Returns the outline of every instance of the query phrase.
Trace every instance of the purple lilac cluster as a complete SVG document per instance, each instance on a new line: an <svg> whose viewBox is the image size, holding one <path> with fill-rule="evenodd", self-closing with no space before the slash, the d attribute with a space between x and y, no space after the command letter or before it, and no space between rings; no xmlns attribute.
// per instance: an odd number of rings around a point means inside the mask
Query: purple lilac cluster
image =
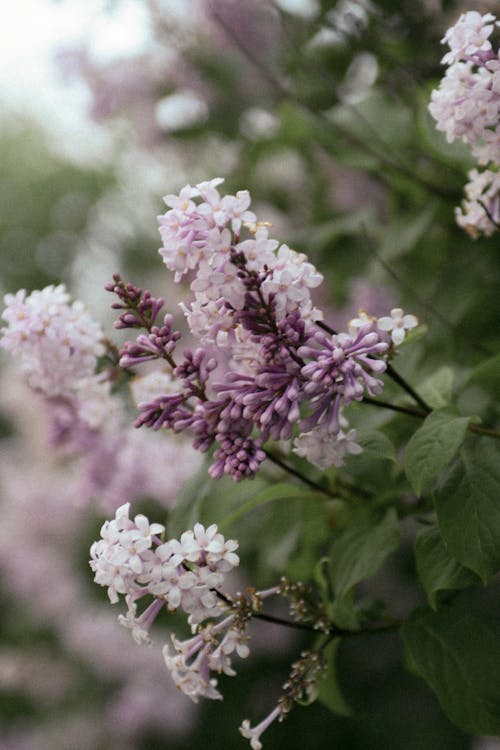
<svg viewBox="0 0 500 750"><path fill-rule="evenodd" d="M237 480L252 478L265 458L264 444L269 440L295 440L295 451L320 467L343 464L344 454L360 452L353 430L347 431L342 409L367 394L374 397L382 390L382 382L374 376L386 370L385 356L389 348L386 334L370 320L350 333L328 335L316 327L322 316L312 303L311 291L323 278L305 256L269 237L268 226L258 221L251 210L248 191L222 196L217 189L220 179L184 187L178 196L165 196L169 210L159 218L163 245L160 251L166 266L175 273L175 281L189 280L194 299L182 306L192 334L201 344L195 351L185 350L182 359L175 357L179 333L173 330L171 315L166 315L160 325L156 321L164 302L117 277L105 288L116 293L120 301L113 306L122 310L116 327L145 328L135 341L127 342L120 355L120 364L126 368L154 359L161 360L175 378L177 385L138 405L139 415L135 425L192 432L195 447L202 452L214 448L214 461L209 471L215 479L227 474Z"/></svg>

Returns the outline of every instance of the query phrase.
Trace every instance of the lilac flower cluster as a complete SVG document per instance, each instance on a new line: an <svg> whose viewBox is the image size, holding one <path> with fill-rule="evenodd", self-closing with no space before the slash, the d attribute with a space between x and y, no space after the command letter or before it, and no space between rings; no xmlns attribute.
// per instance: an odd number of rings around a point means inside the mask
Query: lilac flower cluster
<svg viewBox="0 0 500 750"><path fill-rule="evenodd" d="M55 461L62 459L66 464L69 455L79 483L75 496L81 504L96 502L106 511L141 494L149 494L170 506L177 490L196 464L197 456L184 441L165 440L150 433L139 433L131 428L120 393L111 390L116 367L97 372L98 358L105 353L106 346L102 330L79 301L71 301L64 285L36 290L29 295L23 290L5 297L6 306L2 316L7 325L1 329L0 345L21 362L21 367L31 388L38 396L37 409L48 417L46 436ZM149 303L146 298L143 320L136 320L137 327L156 314L156 301ZM166 475L161 466L175 452L177 458L175 470Z"/></svg>
<svg viewBox="0 0 500 750"><path fill-rule="evenodd" d="M25 290L20 290L14 295L8 294L5 298L6 306L1 318L8 324L2 330L1 346L15 356L20 356L21 366L32 388L49 397L73 397L90 376L94 374L97 358L104 353L103 336L101 328L89 315L80 301L70 302L70 297L63 285L50 286L27 295Z"/></svg>
<svg viewBox="0 0 500 750"><path fill-rule="evenodd" d="M110 384L106 377L95 373L98 358L105 353L104 336L100 326L93 320L80 301L72 301L63 284L56 286L51 285L27 295L25 290L19 290L15 295L7 294L5 298L6 306L1 316L7 324L1 331L0 346L20 360L22 370L31 388L42 395L51 404L53 416L53 436L56 443L78 436L76 442L81 445L88 443L89 434L115 418L116 407L110 396Z"/></svg>
<svg viewBox="0 0 500 750"><path fill-rule="evenodd" d="M200 524L195 524L194 530L183 533L180 540L173 539L163 543L159 536L166 530L160 523L150 524L145 515L136 515L133 521L128 517L130 504L126 503L117 509L114 520L105 522L101 530L101 540L94 543L91 549L91 566L95 573L95 582L107 587L110 602L117 603L119 594L127 595L131 608L130 612L135 613L135 601L149 594L155 597L153 605L154 617L165 604L171 611L180 607L190 615L190 622L196 624L209 617L217 617L223 611L214 589L222 585L225 574L240 562L235 552L238 545L234 540L225 541L215 525L205 528ZM134 636L141 641L145 636L135 616L131 615L130 620L133 624ZM141 622L150 618L150 611Z"/></svg>
<svg viewBox="0 0 500 750"><path fill-rule="evenodd" d="M92 545L90 565L95 574L95 582L107 588L111 603L117 603L120 594L124 594L128 605L127 615L118 617L121 624L131 629L134 640L138 643L150 642L149 630L162 609L174 611L180 608L189 615L188 621L195 636L183 642L172 633L173 653L167 644L163 650L164 661L177 687L196 703L200 697L222 699L211 672L235 675L230 658L233 653L244 659L249 655L248 638L245 632L247 618L237 611L227 614L233 601L221 592L225 575L240 563L235 551L239 544L234 540L226 540L214 524L206 528L199 523L176 539L162 541L161 536L166 529L161 524L152 523L142 514L130 520L128 503L117 509L114 520L105 522L101 530L101 538ZM152 601L138 617L137 613L137 601L152 595ZM276 588L261 593L264 597L276 593Z"/></svg>
<svg viewBox="0 0 500 750"><path fill-rule="evenodd" d="M460 139L470 145L473 155L477 158L479 165L490 166L483 173L475 169L469 172L469 182L465 189L467 198L462 207L456 209L456 222L474 238L482 234L488 236L495 232L500 222L498 167L500 163L500 49L494 50L489 37L499 23L491 12L483 15L476 11L470 11L461 15L456 24L447 31L442 41L451 48L441 61L449 66L439 88L433 91L429 111L436 121L438 130L445 131L448 142Z"/></svg>
<svg viewBox="0 0 500 750"><path fill-rule="evenodd" d="M309 587L282 579L279 585L260 591L250 587L245 594L239 593L229 596L223 592L224 576L239 564L236 541L225 539L214 524L206 528L199 523L176 539L163 541L165 529L161 524L152 523L143 515L136 515L133 520L129 518L130 503L117 509L114 519L104 523L99 540L92 544L90 565L95 574L95 582L107 588L110 601L115 604L123 594L128 605L127 615L119 615L119 622L131 631L137 644L151 643L149 631L161 611L183 609L189 616L192 636L183 641L171 632L170 641L162 649L164 662L177 688L196 703L202 698L222 700L216 675L237 675L233 666L233 657L247 658L250 653L247 628L253 617L270 617L261 613L264 600L281 594L297 605L296 611L290 610L295 622L311 621L304 612L313 613L312 628L329 632L329 623L325 623L321 612L304 599L310 595ZM241 735L249 739L252 748L261 748L260 736L275 719L282 721L295 704L309 698L324 674L327 665L320 647L303 653L293 665L277 704L266 718L253 728L246 718L240 726ZM145 597L153 598L138 616L137 601Z"/></svg>
<svg viewBox="0 0 500 750"><path fill-rule="evenodd" d="M127 368L156 358L175 377L177 384L140 403L136 425L190 432L194 437L193 447L203 452L214 448L214 461L209 470L214 479L228 473L236 480L253 477L266 456L264 445L268 440L288 441L296 437L296 452L323 468L342 465L345 454L360 452L353 430L343 432L347 425L341 409L367 395L376 396L384 384L375 376L384 372L389 345L401 344L406 329L416 326L416 318L396 309L376 324L369 316L348 333L328 334L317 329L323 315L312 304L311 292L323 279L306 257L269 237L267 225L259 223L251 210L248 190L222 197L217 189L221 178L183 188L180 192L165 198L169 210L159 218L163 245L159 253L177 281L189 278L194 300L181 305L193 336L201 342L196 350L184 350L182 361L175 358L179 333L173 330L171 316L166 315L161 326L155 322L164 302L116 277L106 288L120 297L115 307L123 309L116 326L146 329L133 341L127 342L120 354L120 364Z"/></svg>

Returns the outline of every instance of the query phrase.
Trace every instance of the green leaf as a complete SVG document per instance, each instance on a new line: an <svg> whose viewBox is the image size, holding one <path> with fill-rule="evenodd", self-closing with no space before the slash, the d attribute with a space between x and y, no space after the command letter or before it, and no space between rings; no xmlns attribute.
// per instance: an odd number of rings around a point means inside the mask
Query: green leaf
<svg viewBox="0 0 500 750"><path fill-rule="evenodd" d="M331 597L329 567L330 562L328 557L324 556L317 561L313 571L313 579L317 585L322 603L326 606L331 602Z"/></svg>
<svg viewBox="0 0 500 750"><path fill-rule="evenodd" d="M451 403L454 377L453 369L443 366L436 371L424 381L418 385L417 389L419 393L428 404L434 409L440 409Z"/></svg>
<svg viewBox="0 0 500 750"><path fill-rule="evenodd" d="M413 435L407 445L405 460L405 472L415 492L420 495L422 491L451 461L465 438L469 421L469 417L459 417L447 411L435 411L428 416L422 425Z"/></svg>
<svg viewBox="0 0 500 750"><path fill-rule="evenodd" d="M432 608L436 610L437 592L444 590L453 590L465 588L478 582L476 575L459 564L447 551L437 528L433 527L424 530L417 536L415 547L416 566L419 578Z"/></svg>
<svg viewBox="0 0 500 750"><path fill-rule="evenodd" d="M336 597L341 599L351 591L355 585L376 573L390 553L398 547L400 537L398 520L395 510L391 507L383 518L373 515L364 515L359 518L354 517L351 526L342 532L334 542L331 549L330 556L333 589Z"/></svg>
<svg viewBox="0 0 500 750"><path fill-rule="evenodd" d="M239 506L227 515L219 524L219 529L222 533L226 532L228 528L238 520L253 510L265 504L279 500L283 500L296 498L316 500L318 495L310 492L306 492L298 486L287 483L280 482L265 489Z"/></svg>
<svg viewBox="0 0 500 750"><path fill-rule="evenodd" d="M336 638L324 649L324 653L327 660L327 669L324 678L319 684L318 700L331 711L336 714L342 716L348 716L353 713L345 700L338 684L338 678L336 664L336 657L338 648L340 644L340 639Z"/></svg>
<svg viewBox="0 0 500 750"><path fill-rule="evenodd" d="M453 722L464 730L475 734L500 735L500 618L488 615L488 608L481 604L474 606L474 599L465 597L437 611L417 610L402 627L402 636L409 654L411 663L434 691L444 711Z"/></svg>
<svg viewBox="0 0 500 750"><path fill-rule="evenodd" d="M359 611L354 598L354 592L352 589L340 597L335 597L327 606L327 613L329 620L342 629L350 631L357 631L360 627L360 622Z"/></svg>
<svg viewBox="0 0 500 750"><path fill-rule="evenodd" d="M435 502L441 534L448 550L461 564L477 573L485 581L500 569L500 449L494 441L488 438L475 438L462 448L460 456L444 477L435 496Z"/></svg>
<svg viewBox="0 0 500 750"><path fill-rule="evenodd" d="M500 354L484 361L475 368L470 374L465 384L466 386L472 384L481 386L488 390L490 390L498 393L500 390Z"/></svg>
<svg viewBox="0 0 500 750"><path fill-rule="evenodd" d="M435 208L430 205L417 213L401 215L393 220L384 230L383 236L379 248L379 253L385 261L391 260L405 254L414 248L419 241L423 238L433 220Z"/></svg>
<svg viewBox="0 0 500 750"><path fill-rule="evenodd" d="M169 535L178 536L186 530L193 527L194 523L200 520L202 504L210 493L212 488L212 480L207 474L207 465L205 461L194 474L185 481L178 495L175 507L169 514L167 530Z"/></svg>
<svg viewBox="0 0 500 750"><path fill-rule="evenodd" d="M299 580L306 581L311 579L318 557L318 549L331 535L328 524L328 516L324 504L307 500L302 503L300 534L294 553L288 561L287 574L292 580Z"/></svg>
<svg viewBox="0 0 500 750"><path fill-rule="evenodd" d="M387 459L396 463L396 455L394 445L384 433L376 430L363 430L358 432L356 440L363 448L364 452L380 459Z"/></svg>

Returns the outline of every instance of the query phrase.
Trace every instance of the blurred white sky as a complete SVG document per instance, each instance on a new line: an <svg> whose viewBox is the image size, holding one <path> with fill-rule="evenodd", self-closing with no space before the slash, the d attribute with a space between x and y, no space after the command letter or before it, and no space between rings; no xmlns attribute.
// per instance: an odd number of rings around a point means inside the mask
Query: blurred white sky
<svg viewBox="0 0 500 750"><path fill-rule="evenodd" d="M3 0L0 27L0 109L20 109L37 116L58 130L58 138L67 138L70 151L72 139L81 139L84 130L94 127L84 119L86 95L81 87L64 85L54 62L55 51L60 47L77 46L79 42L90 39L93 57L110 58L140 50L148 44L149 34L146 14L141 3L136 0L122 0L112 12L104 13L106 0L12 0Z"/></svg>

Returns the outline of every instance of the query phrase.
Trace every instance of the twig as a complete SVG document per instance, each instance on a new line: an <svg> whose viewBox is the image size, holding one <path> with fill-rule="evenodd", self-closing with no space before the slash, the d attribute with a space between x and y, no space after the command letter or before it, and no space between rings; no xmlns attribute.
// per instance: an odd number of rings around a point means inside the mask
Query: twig
<svg viewBox="0 0 500 750"><path fill-rule="evenodd" d="M498 439L500 439L500 432L492 428L485 426L473 424L469 424L468 429L469 431Z"/></svg>
<svg viewBox="0 0 500 750"><path fill-rule="evenodd" d="M334 498L337 496L315 481L303 474L297 469L289 465L273 454L268 449L263 449L268 459L283 470L299 479L301 481L309 486L316 491L321 493L330 498Z"/></svg>
<svg viewBox="0 0 500 750"><path fill-rule="evenodd" d="M376 399L364 395L362 402L371 405L404 414L423 420L427 415L427 414L412 408L398 405Z"/></svg>
<svg viewBox="0 0 500 750"><path fill-rule="evenodd" d="M317 634L321 631L311 625L301 622L288 620L280 617L260 612L253 612L251 617L274 624L290 628L309 631ZM402 624L398 622L394 622L387 625L371 628L365 630L355 631L348 630L332 625L326 633L331 636L341 636L345 637L358 635L373 634L394 631ZM218 589L211 589L221 601L222 601L229 607L235 608L235 602L229 597Z"/></svg>
<svg viewBox="0 0 500 750"><path fill-rule="evenodd" d="M299 479L317 491L331 498L336 498L337 494L326 489L319 484L302 473L294 467L289 465L266 449L264 451L269 459L271 461L281 468ZM366 498L372 497L373 493L359 486L344 480L339 482L338 478L335 482L338 490L342 491L355 493Z"/></svg>
<svg viewBox="0 0 500 750"><path fill-rule="evenodd" d="M483 201L479 199L477 201L480 206L482 207L486 214L488 218L495 227L500 230L500 225L493 217L490 211Z"/></svg>

